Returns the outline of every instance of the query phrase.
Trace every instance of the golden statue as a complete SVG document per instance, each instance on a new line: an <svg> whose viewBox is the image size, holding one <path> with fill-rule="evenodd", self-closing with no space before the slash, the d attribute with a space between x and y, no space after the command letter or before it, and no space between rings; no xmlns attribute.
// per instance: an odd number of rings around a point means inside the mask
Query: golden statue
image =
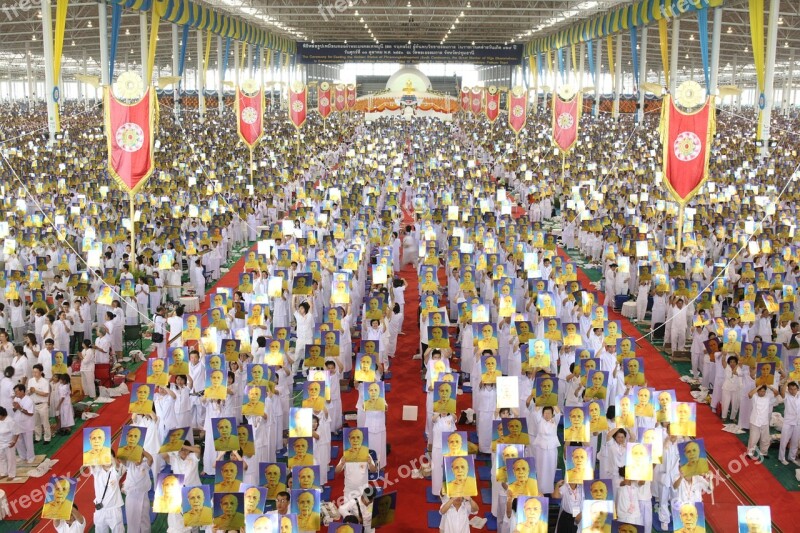
<svg viewBox="0 0 800 533"><path fill-rule="evenodd" d="M414 88L412 80L410 78L406 80L404 88L403 87L403 92L406 94L410 94L415 92L415 88Z"/></svg>

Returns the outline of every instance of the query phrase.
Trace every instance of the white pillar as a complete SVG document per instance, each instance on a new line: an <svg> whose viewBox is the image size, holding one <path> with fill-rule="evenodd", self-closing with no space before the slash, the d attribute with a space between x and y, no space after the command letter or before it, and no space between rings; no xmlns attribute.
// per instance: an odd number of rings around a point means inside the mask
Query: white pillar
<svg viewBox="0 0 800 533"><path fill-rule="evenodd" d="M98 2L98 22L100 46L100 56L101 84L105 86L109 85L111 80L109 80L109 51L108 40L107 17L107 6L104 0L103 1Z"/></svg>
<svg viewBox="0 0 800 533"><path fill-rule="evenodd" d="M795 49L791 49L790 53L789 68L787 73L782 98L782 108L784 115L788 116L790 108L793 78L793 73L795 58Z"/></svg>
<svg viewBox="0 0 800 533"><path fill-rule="evenodd" d="M56 128L56 103L53 97L55 85L53 64L54 52L52 16L51 0L41 0L42 22L44 53L45 75L45 92L44 96L46 101L47 107L49 138L50 143L55 140Z"/></svg>
<svg viewBox="0 0 800 533"><path fill-rule="evenodd" d="M174 24L172 26L172 76L175 77L179 76L179 39L178 26ZM175 116L178 116L180 112L179 105L179 82L175 82L173 85L173 108Z"/></svg>
<svg viewBox="0 0 800 533"><path fill-rule="evenodd" d="M26 62L27 98L29 106L29 110L32 110L34 101L34 87L33 73L31 59L30 46L27 41L25 47ZM9 72L9 96L11 93L11 89L13 81Z"/></svg>
<svg viewBox="0 0 800 533"><path fill-rule="evenodd" d="M578 76L578 80L577 84L578 86L578 90L582 90L584 82L585 74L585 53L586 45L583 41L579 46L579 55Z"/></svg>
<svg viewBox="0 0 800 533"><path fill-rule="evenodd" d="M619 118L620 96L623 89L622 64L622 54L623 34L619 33L616 37L616 46L614 72L614 100L612 114L612 118Z"/></svg>
<svg viewBox="0 0 800 533"><path fill-rule="evenodd" d="M647 80L647 54L648 26L643 26L641 33L641 42L639 60L640 58L639 75L639 87L637 87L639 94L639 108L637 112L637 121L640 125L644 118L645 92L642 86Z"/></svg>
<svg viewBox="0 0 800 533"><path fill-rule="evenodd" d="M722 7L718 7L713 10L713 19L711 48L710 82L710 86L709 90L711 95L717 95L718 93L720 43L721 37L722 11Z"/></svg>
<svg viewBox="0 0 800 533"><path fill-rule="evenodd" d="M761 129L757 134L757 139L763 140L761 150L762 155L767 155L770 136L770 131L771 111L774 104L774 87L775 61L777 42L777 31L780 0L770 0L766 50L765 85L764 89L765 101L761 124ZM756 102L758 102L758 96Z"/></svg>
<svg viewBox="0 0 800 533"><path fill-rule="evenodd" d="M198 98L200 117L201 123L205 117L205 98L204 94L205 84L205 78L203 70L204 53L203 42L203 29L197 29L197 78Z"/></svg>
<svg viewBox="0 0 800 533"><path fill-rule="evenodd" d="M78 90L78 94L79 100L83 100L84 107L88 107L88 86L83 82L79 81L77 82ZM86 51L85 48L82 52L82 73L84 76L87 75L87 60Z"/></svg>
<svg viewBox="0 0 800 533"><path fill-rule="evenodd" d="M598 39L595 44L596 51L595 72L594 99L595 98L593 109L593 116L598 116L599 114L601 90L600 86L600 82L602 75L602 40Z"/></svg>
<svg viewBox="0 0 800 533"><path fill-rule="evenodd" d="M239 77L240 73L240 45L239 41L234 41L234 80L236 88L240 87Z"/></svg>
<svg viewBox="0 0 800 533"><path fill-rule="evenodd" d="M673 98L674 97L677 85L678 65L678 58L680 38L680 19L674 18L672 21L671 48L670 53L670 82L669 91Z"/></svg>
<svg viewBox="0 0 800 533"><path fill-rule="evenodd" d="M140 20L140 46L141 68L141 72L142 80L146 83L148 82L147 77L148 50L149 46L147 16L146 12L140 12L139 18Z"/></svg>
<svg viewBox="0 0 800 533"><path fill-rule="evenodd" d="M218 104L218 110L221 115L224 107L224 88L223 65L224 61L223 56L224 42L222 36L217 36L218 45L217 50L217 64L218 84L217 88Z"/></svg>
<svg viewBox="0 0 800 533"><path fill-rule="evenodd" d="M538 60L534 59L534 69L536 69L535 75L533 72L533 97L532 104L535 115L537 112L539 87L540 79Z"/></svg>

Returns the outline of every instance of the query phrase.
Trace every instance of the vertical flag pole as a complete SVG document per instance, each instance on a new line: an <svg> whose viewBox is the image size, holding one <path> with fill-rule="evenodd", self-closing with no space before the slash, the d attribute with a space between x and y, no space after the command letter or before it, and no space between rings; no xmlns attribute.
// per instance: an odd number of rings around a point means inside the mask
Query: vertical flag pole
<svg viewBox="0 0 800 533"><path fill-rule="evenodd" d="M253 188L253 163L254 159L253 148L251 145L249 152L249 175L251 188ZM254 190L253 193L254 195Z"/></svg>
<svg viewBox="0 0 800 533"><path fill-rule="evenodd" d="M136 263L135 242L135 223L134 219L135 215L135 193L131 192L129 194L129 206L130 228L130 242L131 246L130 267L130 272L133 272Z"/></svg>

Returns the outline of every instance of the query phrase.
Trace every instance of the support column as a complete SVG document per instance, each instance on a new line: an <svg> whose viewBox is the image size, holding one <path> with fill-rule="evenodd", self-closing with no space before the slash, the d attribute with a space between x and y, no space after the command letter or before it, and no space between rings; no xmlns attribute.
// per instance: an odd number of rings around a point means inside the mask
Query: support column
<svg viewBox="0 0 800 533"><path fill-rule="evenodd" d="M577 86L578 90L582 90L583 88L585 73L585 59L586 45L583 41L579 46L579 56L578 75Z"/></svg>
<svg viewBox="0 0 800 533"><path fill-rule="evenodd" d="M733 61L732 78L731 84L738 87L738 79L739 75L738 68L738 55L734 55ZM735 105L736 109L739 110L741 103L741 94L740 94L733 97L733 101L732 104Z"/></svg>
<svg viewBox="0 0 800 533"><path fill-rule="evenodd" d="M140 20L140 45L141 67L141 72L142 80L147 84L147 74L148 52L149 45L148 30L147 16L146 12L140 12L139 18Z"/></svg>
<svg viewBox="0 0 800 533"><path fill-rule="evenodd" d="M172 30L172 77L179 77L179 34L177 25L174 24L171 26ZM179 90L179 85L180 81L176 81L173 85L173 110L175 117L179 116L180 112L179 103L180 99Z"/></svg>
<svg viewBox="0 0 800 533"><path fill-rule="evenodd" d="M672 27L670 57L670 80L669 93L674 97L677 85L678 69L678 58L680 38L680 19L674 18L672 21Z"/></svg>
<svg viewBox="0 0 800 533"><path fill-rule="evenodd" d="M236 88L240 87L239 77L240 75L240 41L234 41L234 80Z"/></svg>
<svg viewBox="0 0 800 533"><path fill-rule="evenodd" d="M223 65L224 61L223 57L224 41L221 36L217 36L218 45L217 50L217 70L218 82L217 86L218 106L218 110L220 114L223 112L224 104L224 88Z"/></svg>
<svg viewBox="0 0 800 533"><path fill-rule="evenodd" d="M78 96L79 100L83 100L84 106L85 108L88 107L88 88L86 82L79 81L77 82L78 88ZM86 51L85 48L82 52L82 73L85 77L87 74L87 60Z"/></svg>
<svg viewBox="0 0 800 533"><path fill-rule="evenodd" d="M593 109L593 116L598 117L600 109L601 83L600 81L602 76L602 40L598 39L595 43L596 54L595 69L595 78L594 93L595 99Z"/></svg>
<svg viewBox="0 0 800 533"><path fill-rule="evenodd" d="M722 15L722 7L718 7L713 10L713 15L711 61L711 65L709 94L716 96L718 93L719 68Z"/></svg>
<svg viewBox="0 0 800 533"><path fill-rule="evenodd" d="M205 87L205 78L203 70L204 53L203 40L203 29L197 29L197 77L198 99L200 118L201 123L203 123L205 118L205 97L204 93Z"/></svg>
<svg viewBox="0 0 800 533"><path fill-rule="evenodd" d="M25 48L26 62L27 98L29 107L29 111L33 109L35 84L34 85L30 49L30 45L26 42ZM11 89L13 82L11 75L9 73L9 96L11 93Z"/></svg>
<svg viewBox="0 0 800 533"><path fill-rule="evenodd" d="M782 109L785 116L789 115L791 100L793 77L793 73L795 58L795 49L791 49L790 54L789 68L786 77L786 79L782 97Z"/></svg>
<svg viewBox="0 0 800 533"><path fill-rule="evenodd" d="M774 105L774 83L775 65L777 41L777 31L780 0L770 0L768 27L767 31L765 79L764 93L765 97L765 106L762 113L761 128L757 135L757 139L762 140L761 155L767 155L770 136L771 120L771 112ZM757 96L756 103L758 104L760 97Z"/></svg>
<svg viewBox="0 0 800 533"><path fill-rule="evenodd" d="M532 104L534 115L538 113L537 105L538 107L538 96L540 81L539 66L537 61L535 59L534 64L534 69L536 69L535 73L532 73L533 77L533 97Z"/></svg>
<svg viewBox="0 0 800 533"><path fill-rule="evenodd" d="M55 86L53 62L54 52L52 14L52 8L50 0L41 0L42 22L42 30L44 50L45 82L45 92L44 97L46 101L48 121L49 139L51 143L55 140L56 130L56 103L53 97Z"/></svg>
<svg viewBox="0 0 800 533"><path fill-rule="evenodd" d="M616 46L614 72L614 100L612 113L612 117L616 119L619 118L620 98L623 88L622 65L622 46L623 34L619 33L616 37Z"/></svg>
<svg viewBox="0 0 800 533"><path fill-rule="evenodd" d="M109 50L108 41L107 18L107 6L104 0L103 1L98 2L98 22L100 46L100 67L101 73L100 77L102 86L107 86L110 84L109 75Z"/></svg>
<svg viewBox="0 0 800 533"><path fill-rule="evenodd" d="M645 91L641 87L647 80L647 53L648 31L648 26L643 26L641 33L640 60L639 75L639 87L637 87L639 93L638 95L639 107L637 113L637 121L640 125L644 120Z"/></svg>

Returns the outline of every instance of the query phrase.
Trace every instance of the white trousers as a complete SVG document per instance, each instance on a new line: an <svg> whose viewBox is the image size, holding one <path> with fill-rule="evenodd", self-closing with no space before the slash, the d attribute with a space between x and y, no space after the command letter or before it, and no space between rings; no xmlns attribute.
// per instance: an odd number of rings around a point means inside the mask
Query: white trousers
<svg viewBox="0 0 800 533"><path fill-rule="evenodd" d="M95 377L95 371L81 371L81 381L84 392L88 397L92 398L96 398Z"/></svg>
<svg viewBox="0 0 800 533"><path fill-rule="evenodd" d="M36 440L42 439L42 430L45 441L51 441L51 429L49 417L49 402L45 401L34 406L34 431Z"/></svg>
<svg viewBox="0 0 800 533"><path fill-rule="evenodd" d="M738 413L741 394L740 390L727 391L723 387L721 401L721 411L720 415L723 419L727 418L729 407L730 409L731 419L736 419Z"/></svg>
<svg viewBox="0 0 800 533"><path fill-rule="evenodd" d="M753 453L758 443L761 455L766 455L768 451L770 443L770 435L769 424L765 424L762 426L751 424L748 442L748 452Z"/></svg>
<svg viewBox="0 0 800 533"><path fill-rule="evenodd" d="M0 477L5 476L12 478L16 477L17 462L16 455L16 447L6 448L8 447L0 449Z"/></svg>
<svg viewBox="0 0 800 533"><path fill-rule="evenodd" d="M115 507L115 508L95 510L94 515L94 529L95 533L124 533L124 529L122 511L122 507Z"/></svg>
<svg viewBox="0 0 800 533"><path fill-rule="evenodd" d="M34 442L33 430L19 434L16 449L18 452L19 456L22 461L30 463L35 459Z"/></svg>
<svg viewBox="0 0 800 533"><path fill-rule="evenodd" d="M786 459L786 449L788 444L789 450L789 460L795 459L798 448L798 441L800 441L800 426L796 425L784 425L782 430L778 456L779 459Z"/></svg>
<svg viewBox="0 0 800 533"><path fill-rule="evenodd" d="M151 503L147 493L139 492L130 492L126 495L125 504L125 512L127 527L127 533L151 533L150 513Z"/></svg>

